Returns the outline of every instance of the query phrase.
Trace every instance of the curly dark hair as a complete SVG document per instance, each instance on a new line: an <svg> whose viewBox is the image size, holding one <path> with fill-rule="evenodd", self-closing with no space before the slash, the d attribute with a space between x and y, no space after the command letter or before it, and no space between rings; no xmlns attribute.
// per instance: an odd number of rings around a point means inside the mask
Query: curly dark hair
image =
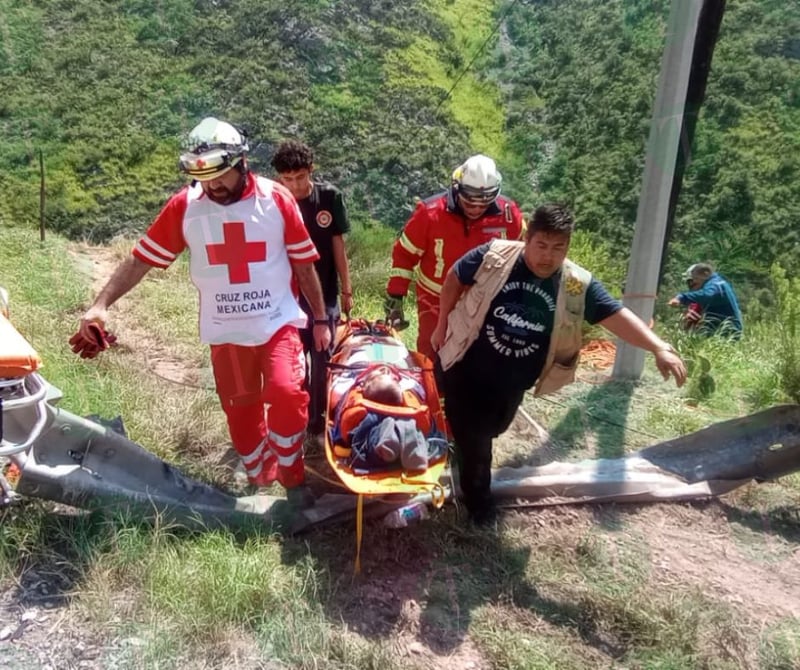
<svg viewBox="0 0 800 670"><path fill-rule="evenodd" d="M549 203L541 206L537 208L531 217L527 225L526 232L526 238L530 239L535 232L542 232L550 234L556 234L571 235L575 228L575 224L573 216L569 209L565 205L558 203Z"/></svg>
<svg viewBox="0 0 800 670"><path fill-rule="evenodd" d="M314 156L312 149L305 144L295 140L287 140L281 142L271 160L271 164L277 173L291 172L297 170L312 168Z"/></svg>

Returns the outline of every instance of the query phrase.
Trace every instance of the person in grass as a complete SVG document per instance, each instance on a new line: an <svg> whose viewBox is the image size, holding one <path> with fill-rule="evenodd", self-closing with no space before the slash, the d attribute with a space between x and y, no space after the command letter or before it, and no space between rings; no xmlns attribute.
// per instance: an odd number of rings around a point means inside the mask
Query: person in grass
<svg viewBox="0 0 800 670"><path fill-rule="evenodd" d="M742 316L736 295L730 283L715 271L709 263L696 263L689 267L683 276L689 290L678 294L670 300L668 304L675 307L683 306L688 307L687 314L699 313L692 330L705 336L718 335L736 340L740 339L743 331Z"/></svg>
<svg viewBox="0 0 800 670"><path fill-rule="evenodd" d="M446 401L445 411L455 441L461 494L470 518L477 524L492 522L496 514L491 489L492 440L508 428L527 390L535 385L535 394L554 391L573 380L581 349L583 321L600 324L625 341L653 353L657 367L666 380L671 374L679 387L686 381L686 369L680 357L632 312L610 296L604 287L586 270L566 258L575 224L569 209L556 203L538 207L527 226L525 241L496 241L479 246L459 259L448 272L441 291L439 318L431 340L438 354L437 371Z"/></svg>
<svg viewBox="0 0 800 670"><path fill-rule="evenodd" d="M517 203L500 195L502 177L493 159L479 154L469 158L453 172L451 185L448 190L420 202L404 227L392 250L392 266L386 288L387 294L385 305L387 323L399 328L407 325L402 304L416 271L416 287L418 322L417 350L432 360L435 355L431 345L431 337L439 315L439 296L445 276L454 262L470 249L496 238L519 239L522 231L522 216Z"/></svg>
<svg viewBox="0 0 800 670"><path fill-rule="evenodd" d="M305 363L298 329L306 326L308 319L298 302L297 284L311 309L314 346L318 351L329 348L331 337L329 320L314 263L319 258L293 195L283 185L250 172L247 159L248 143L244 132L228 123L209 116L192 130L180 159L180 169L194 180L171 197L82 317L78 333L70 340L75 353L97 355L105 346L103 339L108 308L137 285L152 268L167 268L187 248L190 254L190 276L199 293L199 325L201 341L210 345L216 389L227 420L232 442L253 487L267 486L277 479L287 490L289 503L299 508L313 504L313 497L305 482L302 445L308 416L308 395L304 388Z"/></svg>
<svg viewBox="0 0 800 670"><path fill-rule="evenodd" d="M353 306L352 287L344 236L350 229L344 198L340 190L328 182L313 180L314 158L312 150L304 143L288 139L279 145L271 161L281 183L288 188L298 202L305 225L319 254L315 267L320 280L331 334L342 311L349 316ZM310 396L308 433L312 440L321 445L324 439L325 415L327 396L327 367L331 354L330 347L318 351L314 345L313 328L304 328L300 333L306 353L310 359L306 381ZM312 319L314 310L301 295L300 305Z"/></svg>

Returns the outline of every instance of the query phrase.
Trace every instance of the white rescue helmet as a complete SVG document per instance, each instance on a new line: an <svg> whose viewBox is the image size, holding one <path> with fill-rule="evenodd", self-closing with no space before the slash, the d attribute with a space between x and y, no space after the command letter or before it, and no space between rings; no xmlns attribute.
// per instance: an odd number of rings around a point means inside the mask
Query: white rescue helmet
<svg viewBox="0 0 800 670"><path fill-rule="evenodd" d="M452 179L458 194L470 202L489 204L495 200L500 192L502 177L496 166L495 161L487 156L479 154L469 158L453 172Z"/></svg>
<svg viewBox="0 0 800 670"><path fill-rule="evenodd" d="M245 133L229 123L207 116L189 134L179 161L180 168L183 172L200 181L207 181L221 176L240 163L249 148Z"/></svg>

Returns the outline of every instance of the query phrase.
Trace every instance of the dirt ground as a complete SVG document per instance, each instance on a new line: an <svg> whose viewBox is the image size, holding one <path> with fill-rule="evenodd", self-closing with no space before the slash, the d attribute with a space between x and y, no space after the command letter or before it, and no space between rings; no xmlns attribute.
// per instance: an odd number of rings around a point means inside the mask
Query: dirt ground
<svg viewBox="0 0 800 670"><path fill-rule="evenodd" d="M786 617L800 617L800 547L765 529L745 531L732 521L724 500L700 503L618 507L614 511L616 530L601 531L618 536L622 533L637 543L644 541L649 558L650 580L665 585L691 585L707 596L727 602L756 626L765 628ZM78 611L70 607L71 586L63 565L44 566L28 570L14 583L6 583L0 595L0 668L55 670L67 668L105 669L108 658L142 644L141 640L100 635L82 621ZM355 580L346 594L340 595L338 605L346 609L349 628L369 638L391 635L393 650L428 668L478 670L489 670L490 666L467 636L456 646L437 644L435 632L423 621L424 591L420 586L420 570L425 571L425 565L414 571L384 571L376 567L368 569L363 579ZM575 536L597 531L598 521L611 512L600 505L579 505L508 512L503 522L529 535L535 544L548 544L548 535L561 542L566 524Z"/></svg>
<svg viewBox="0 0 800 670"><path fill-rule="evenodd" d="M742 518L725 499L697 503L615 506L613 528L598 530L598 522L613 512L599 505L581 505L530 509L506 513L503 522L538 544L546 543L549 535L562 539L565 523L576 536L594 529L599 533L624 534L644 546L649 558L649 578L660 583L690 585L731 605L759 626L767 626L785 617L800 617L800 547L793 533L786 533L760 518ZM0 668L58 670L68 668L105 669L109 658L144 644L134 637L108 637L93 631L70 604L71 586L68 566L44 564L27 570L14 581L3 584L0 594ZM339 604L348 610L348 624L357 632L377 634L391 626L393 645L397 652L427 668L489 670L490 666L466 635L457 647L441 650L422 619L419 576L409 571L382 572L376 569L355 582ZM118 260L108 251L83 249L83 254L98 287ZM168 350L150 355L163 375L186 383L190 375ZM541 430L521 416L503 439L529 443L542 440ZM146 342L146 333L140 324L126 323L120 310L115 316L117 333L131 342ZM787 524L796 530L797 519L789 519ZM542 460L548 460L545 447L541 448ZM387 611L396 613L390 622L386 617ZM76 513L62 508L54 513Z"/></svg>
<svg viewBox="0 0 800 670"><path fill-rule="evenodd" d="M520 542L535 546L573 546L567 535L575 539L589 535L610 538L615 547L631 543L650 560L642 567L648 574L648 584L688 587L709 598L729 604L755 629L765 629L788 617L800 617L800 547L777 536L755 530L744 533L732 523L725 501L710 500L706 502L625 506L586 505L547 507L507 512L502 523L522 535ZM378 637L392 624L399 653L424 659L424 667L488 670L492 667L465 635L461 644L444 655L438 653L436 635L424 625L419 573L383 571L378 569L369 579L354 584L346 599L352 605L346 620L355 629ZM387 614L399 609L399 617Z"/></svg>

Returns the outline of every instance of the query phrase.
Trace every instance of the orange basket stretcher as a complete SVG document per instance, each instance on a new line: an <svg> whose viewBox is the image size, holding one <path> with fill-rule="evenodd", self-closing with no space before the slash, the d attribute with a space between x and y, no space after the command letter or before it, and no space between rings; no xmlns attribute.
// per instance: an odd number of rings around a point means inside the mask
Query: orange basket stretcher
<svg viewBox="0 0 800 670"><path fill-rule="evenodd" d="M348 490L361 495L381 495L402 494L413 496L423 492L432 492L434 501L443 494L439 480L447 464L448 456L445 421L433 374L433 366L430 360L420 353L408 350L396 336L393 330L382 323L362 320L352 320L338 326L328 374L328 405L326 414L325 451L327 462ZM370 412L413 420L427 443L429 456L426 468L408 472L400 463L372 469L358 464L357 456L342 429L344 412L353 412L365 415ZM361 381L375 368L387 369L399 381L406 402L400 407L389 407L364 399L358 392Z"/></svg>

